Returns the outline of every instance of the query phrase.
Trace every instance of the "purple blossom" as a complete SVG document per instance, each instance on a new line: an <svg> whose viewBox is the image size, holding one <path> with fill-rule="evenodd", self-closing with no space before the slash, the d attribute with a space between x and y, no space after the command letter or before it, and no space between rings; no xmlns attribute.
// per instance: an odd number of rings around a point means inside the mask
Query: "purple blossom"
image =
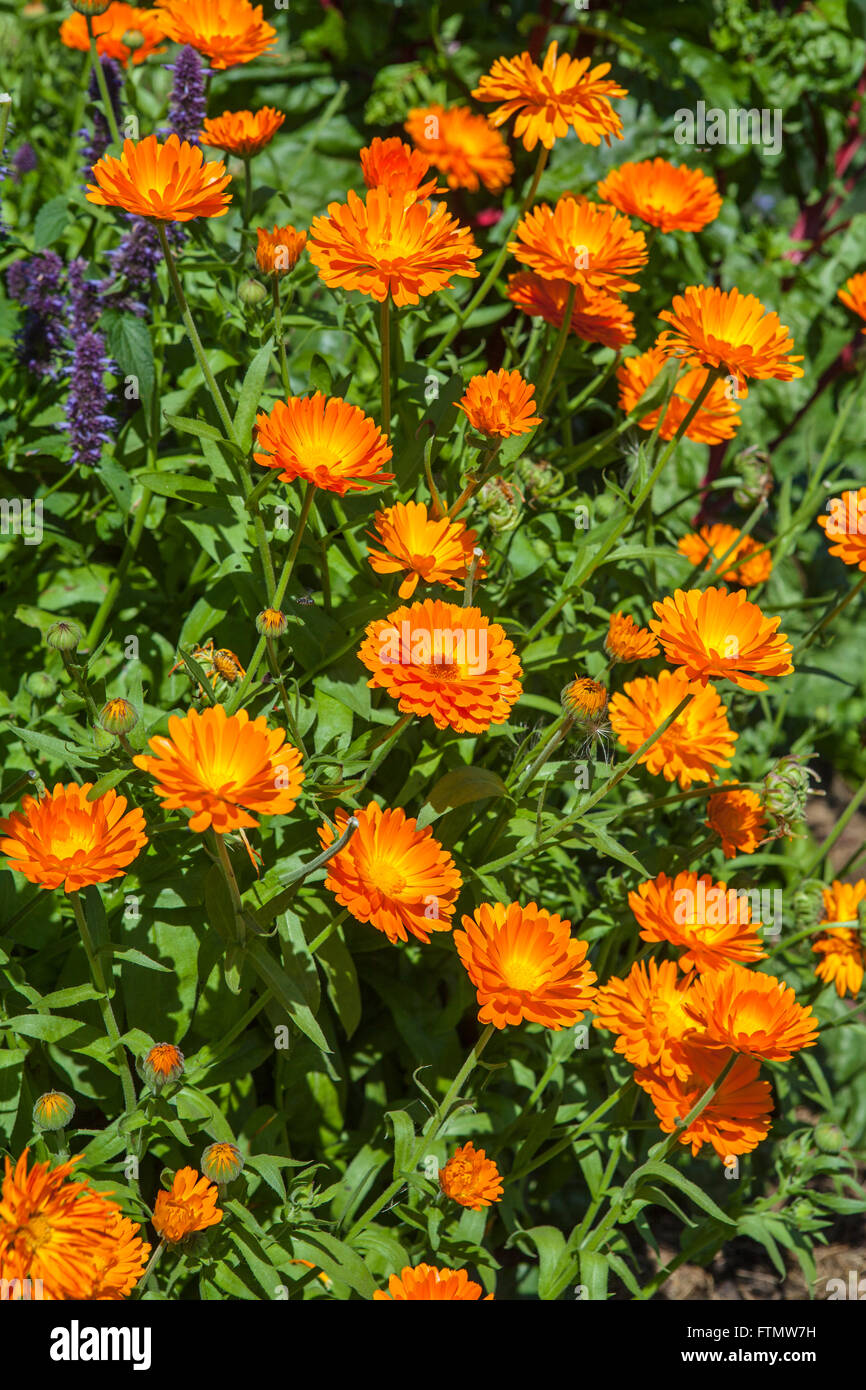
<svg viewBox="0 0 866 1390"><path fill-rule="evenodd" d="M83 142L84 174L88 180L91 176L92 166L103 156L111 143L111 135L108 122L99 104L101 97L95 72L92 71L88 88L88 95L92 109L92 133L84 126L78 133ZM122 117L122 75L118 65L112 58L102 57L101 62L111 105L119 128Z"/></svg>
<svg viewBox="0 0 866 1390"><path fill-rule="evenodd" d="M61 286L64 267L60 257L54 251L46 251L12 263L7 272L7 285L10 297L22 305L26 312L17 336L19 357L31 372L41 376L56 376L58 362L64 350L65 301Z"/></svg>
<svg viewBox="0 0 866 1390"><path fill-rule="evenodd" d="M79 337L93 328L99 317L101 310L99 299L101 286L100 282L85 279L86 262L79 257L70 262L67 270L68 314L69 331L73 344L78 341Z"/></svg>
<svg viewBox="0 0 866 1390"><path fill-rule="evenodd" d="M147 302L162 256L158 235L148 219L128 215L130 226L115 249L107 253L113 276L102 284L106 307L134 313L140 317L146 317L148 312ZM180 224L166 223L166 231L169 242L175 248L182 246L186 236ZM116 282L123 282L116 288L111 288Z"/></svg>
<svg viewBox="0 0 866 1390"><path fill-rule="evenodd" d="M38 163L35 151L29 142L23 142L15 152L12 158L12 169L14 182L19 182L24 175L36 169Z"/></svg>
<svg viewBox="0 0 866 1390"><path fill-rule="evenodd" d="M80 465L95 467L100 461L103 444L111 438L109 431L114 430L114 420L106 413L107 399L103 376L111 365L105 351L104 339L98 332L88 331L77 339L74 346L70 386L66 407L67 426L72 450L72 461Z"/></svg>
<svg viewBox="0 0 866 1390"><path fill-rule="evenodd" d="M185 45L173 66L167 65L174 74L174 78L168 115L169 127L166 134L175 133L181 140L197 146L206 114L205 78L201 60L196 50Z"/></svg>

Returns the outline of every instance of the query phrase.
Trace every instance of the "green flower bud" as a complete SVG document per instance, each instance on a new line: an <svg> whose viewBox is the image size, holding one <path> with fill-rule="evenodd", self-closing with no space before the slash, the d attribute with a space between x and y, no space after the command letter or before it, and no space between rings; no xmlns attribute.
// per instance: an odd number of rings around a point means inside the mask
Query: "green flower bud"
<svg viewBox="0 0 866 1390"><path fill-rule="evenodd" d="M206 1148L201 1156L201 1173L211 1181L221 1185L228 1184L240 1175L244 1166L244 1161L238 1146L227 1142L217 1142Z"/></svg>
<svg viewBox="0 0 866 1390"><path fill-rule="evenodd" d="M817 775L806 765L813 755L787 755L776 762L764 778L762 801L767 812L777 821L777 834L789 834L791 825L804 819L806 802L812 790L810 780Z"/></svg>
<svg viewBox="0 0 866 1390"><path fill-rule="evenodd" d="M256 621L256 628L259 635L274 638L284 635L288 627L288 622L284 613L278 609L268 608L258 614Z"/></svg>
<svg viewBox="0 0 866 1390"><path fill-rule="evenodd" d="M133 52L143 46L145 42L145 38L143 34L140 30L134 28L124 32L122 40L123 44Z"/></svg>
<svg viewBox="0 0 866 1390"><path fill-rule="evenodd" d="M738 507L752 509L761 499L766 500L772 492L774 484L771 468L771 457L755 445L738 454L733 461L731 469L742 477L742 482L733 492L733 499Z"/></svg>
<svg viewBox="0 0 866 1390"><path fill-rule="evenodd" d="M514 529L519 524L521 509L517 489L500 477L490 479L483 484L478 493L479 504L486 511L489 525L495 533L504 533Z"/></svg>
<svg viewBox="0 0 866 1390"><path fill-rule="evenodd" d="M814 1130L814 1142L819 1151L828 1155L838 1155L847 1147L847 1139L845 1134L837 1125L829 1123L820 1123Z"/></svg>
<svg viewBox="0 0 866 1390"><path fill-rule="evenodd" d="M74 623L64 620L59 620L48 629L45 635L45 641L50 648L64 652L70 653L76 650L82 638L82 634L79 628Z"/></svg>
<svg viewBox="0 0 866 1390"><path fill-rule="evenodd" d="M75 1107L73 1100L67 1094L56 1091L49 1091L38 1098L33 1108L33 1123L39 1130L54 1131L64 1129L73 1118Z"/></svg>
<svg viewBox="0 0 866 1390"><path fill-rule="evenodd" d="M93 17L101 15L108 9L111 0L71 0L72 7L79 13L87 17Z"/></svg>
<svg viewBox="0 0 866 1390"><path fill-rule="evenodd" d="M797 930L806 930L818 924L823 916L823 884L817 879L808 879L801 884L794 895L793 902L794 923Z"/></svg>
<svg viewBox="0 0 866 1390"><path fill-rule="evenodd" d="M265 286L255 279L250 278L241 282L238 291L238 296L242 304L247 307L254 307L261 303L266 297L268 292Z"/></svg>
<svg viewBox="0 0 866 1390"><path fill-rule="evenodd" d="M49 698L57 691L57 682L48 672L36 671L29 674L25 681L25 687L29 693L36 698Z"/></svg>
<svg viewBox="0 0 866 1390"><path fill-rule="evenodd" d="M156 1043L145 1056L139 1059L137 1066L139 1076L152 1091L157 1092L167 1085L179 1080L184 1070L184 1055L175 1045L167 1043Z"/></svg>
<svg viewBox="0 0 866 1390"><path fill-rule="evenodd" d="M561 472L555 468L545 459L534 460L522 458L515 469L517 477L532 497L538 499L557 496L564 486L564 478Z"/></svg>
<svg viewBox="0 0 866 1390"><path fill-rule="evenodd" d="M100 725L105 732L116 735L124 735L130 732L137 724L139 716L134 706L126 698L118 697L108 701L101 710L99 716Z"/></svg>

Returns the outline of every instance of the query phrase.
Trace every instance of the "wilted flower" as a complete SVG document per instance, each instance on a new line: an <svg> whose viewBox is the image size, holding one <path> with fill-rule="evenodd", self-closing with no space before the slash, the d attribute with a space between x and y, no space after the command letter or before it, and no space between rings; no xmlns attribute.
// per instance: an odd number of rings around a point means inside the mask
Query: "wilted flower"
<svg viewBox="0 0 866 1390"><path fill-rule="evenodd" d="M790 826L804 820L807 797L812 793L812 781L817 776L807 765L811 755L789 754L777 761L765 776L762 795L763 806L776 822L776 837L790 834Z"/></svg>

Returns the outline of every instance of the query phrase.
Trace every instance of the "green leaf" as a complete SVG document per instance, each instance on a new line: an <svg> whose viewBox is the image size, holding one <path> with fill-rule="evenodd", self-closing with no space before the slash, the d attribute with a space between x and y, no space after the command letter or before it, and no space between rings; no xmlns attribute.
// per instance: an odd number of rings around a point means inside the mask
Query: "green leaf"
<svg viewBox="0 0 866 1390"><path fill-rule="evenodd" d="M411 1171L411 1163L415 1146L415 1130L411 1119L405 1110L387 1111L385 1118L392 1126L395 1140L393 1174L394 1180Z"/></svg>
<svg viewBox="0 0 866 1390"><path fill-rule="evenodd" d="M505 784L498 775L484 768L467 766L450 771L437 781L429 795L429 802L437 812L443 812L448 809L492 797L500 797L506 794Z"/></svg>
<svg viewBox="0 0 866 1390"><path fill-rule="evenodd" d="M264 941L260 939L250 939L247 948L247 955L260 977L267 985L298 1028L324 1053L330 1053L331 1049L311 1010L305 1001L302 989L283 967L274 960Z"/></svg>
<svg viewBox="0 0 866 1390"><path fill-rule="evenodd" d="M365 1300L372 1301L376 1288L376 1284L361 1258L347 1245L324 1231L304 1229L291 1236L293 1250L297 1258L309 1259L333 1279L347 1283Z"/></svg>
<svg viewBox="0 0 866 1390"><path fill-rule="evenodd" d="M209 506L222 506L224 510L228 510L224 497L214 486L212 479L202 479L190 474L150 471L139 475L138 481L156 495L168 498L186 500Z"/></svg>
<svg viewBox="0 0 866 1390"><path fill-rule="evenodd" d="M165 412L164 419L172 428L182 433L187 433L196 437L222 443L229 443L220 430L204 420L179 416Z"/></svg>
<svg viewBox="0 0 866 1390"><path fill-rule="evenodd" d="M698 1207L716 1220L728 1226L736 1226L737 1222L727 1215L709 1196L702 1188L685 1178L674 1168L668 1164L649 1161L642 1168L642 1175L656 1178L660 1181L666 1183L690 1198Z"/></svg>
<svg viewBox="0 0 866 1390"><path fill-rule="evenodd" d="M2 1027L23 1036L32 1037L48 1042L57 1042L79 1029L82 1025L76 1020L46 1015L32 1014L16 1016L2 1022Z"/></svg>
<svg viewBox="0 0 866 1390"><path fill-rule="evenodd" d="M336 932L318 947L315 957L325 972L328 995L348 1038L353 1035L361 1019L361 996L357 973L353 959L341 937Z"/></svg>
<svg viewBox="0 0 866 1390"><path fill-rule="evenodd" d="M254 421L260 404L263 387L271 364L273 341L270 336L253 358L245 376L234 420L234 430L240 448L245 452L250 448Z"/></svg>
<svg viewBox="0 0 866 1390"><path fill-rule="evenodd" d="M121 314L109 312L103 315L100 325L104 328L107 351L116 363L123 376L135 378L138 394L148 414L155 384L155 368L150 333L144 320L131 313ZM132 383L126 382L125 389Z"/></svg>
<svg viewBox="0 0 866 1390"><path fill-rule="evenodd" d="M63 195L58 195L47 202L40 208L34 220L34 250L38 252L43 250L55 243L63 233L69 221L69 211L67 197Z"/></svg>

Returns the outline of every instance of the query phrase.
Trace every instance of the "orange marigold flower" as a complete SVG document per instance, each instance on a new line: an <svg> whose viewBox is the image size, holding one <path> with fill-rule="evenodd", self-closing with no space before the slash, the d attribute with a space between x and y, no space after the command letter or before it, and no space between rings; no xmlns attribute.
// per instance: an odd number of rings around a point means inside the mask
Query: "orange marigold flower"
<svg viewBox="0 0 866 1390"><path fill-rule="evenodd" d="M866 320L866 272L860 272L851 277L846 283L844 288L838 291L838 298L844 305L855 313L862 319ZM866 335L866 326L860 331Z"/></svg>
<svg viewBox="0 0 866 1390"><path fill-rule="evenodd" d="M20 809L0 821L0 848L9 858L11 867L25 876L30 882L51 890L61 886L68 892L107 881L122 875L148 842L143 811L136 807L127 812L127 800L110 789L93 800L87 799L93 783L58 785L41 797L24 796Z"/></svg>
<svg viewBox="0 0 866 1390"><path fill-rule="evenodd" d="M257 111L243 110L235 112L225 111L220 117L206 118L200 139L202 144L220 149L227 153L246 159L257 154L268 145L285 121L285 115L273 108L265 106Z"/></svg>
<svg viewBox="0 0 866 1390"><path fill-rule="evenodd" d="M385 551L368 546L370 566L379 574L405 573L406 577L397 591L401 599L411 598L420 579L427 583L441 583L451 589L459 589L473 563L478 534L473 530L467 530L463 522L446 517L436 518L429 516L425 503L399 503L375 513L375 539L380 539ZM476 566L476 579L482 578L487 569L483 555Z"/></svg>
<svg viewBox="0 0 866 1390"><path fill-rule="evenodd" d="M262 6L254 6L246 0L159 0L161 17L166 34L177 43L191 46L208 58L212 67L221 70L249 62L263 54L277 42L277 30L264 20Z"/></svg>
<svg viewBox="0 0 866 1390"><path fill-rule="evenodd" d="M635 753L687 695L692 697L677 718L638 760L654 775L662 774L669 783L676 779L683 790L687 790L695 783L707 783L715 780L717 769L729 767L738 735L730 728L726 707L714 687L689 681L681 672L663 670L658 678L644 677L625 683L623 692L613 695L609 707L611 728L629 753Z"/></svg>
<svg viewBox="0 0 866 1390"><path fill-rule="evenodd" d="M785 1061L802 1048L815 1045L818 1039L818 1023L810 1009L797 1003L794 989L786 985L775 976L759 973L739 964L732 964L722 970L711 970L700 976L691 989L686 1005L687 1010L701 1031L700 1041L703 1046L723 1047L766 1060Z"/></svg>
<svg viewBox="0 0 866 1390"><path fill-rule="evenodd" d="M177 1243L220 1222L223 1216L223 1211L216 1206L219 1196L218 1189L193 1168L187 1166L176 1172L170 1190L161 1190L157 1196L151 1223L160 1237L171 1243Z"/></svg>
<svg viewBox="0 0 866 1390"><path fill-rule="evenodd" d="M164 1086L179 1080L184 1071L185 1059L179 1048L169 1043L156 1043L140 1060L139 1071L146 1084L156 1091L161 1090Z"/></svg>
<svg viewBox="0 0 866 1390"><path fill-rule="evenodd" d="M515 230L516 240L509 243L508 248L516 258L545 279L566 281L581 288L589 287L617 293L639 289L639 284L628 277L647 263L648 254L644 232L633 229L628 219L609 206L562 196L553 209L544 202L524 214Z"/></svg>
<svg viewBox="0 0 866 1390"><path fill-rule="evenodd" d="M621 612L616 612L610 615L608 632L605 642L605 650L612 661L629 662L651 658L659 653L658 641L648 630L638 626L632 617Z"/></svg>
<svg viewBox="0 0 866 1390"><path fill-rule="evenodd" d="M397 702L401 712L430 715L439 729L451 728L460 733L484 733L492 723L504 723L522 692L522 668L512 643L498 624L490 624L477 607L465 608L429 598L422 603L396 609L385 618L369 623L358 657L373 674L367 685L385 689Z"/></svg>
<svg viewBox="0 0 866 1390"><path fill-rule="evenodd" d="M148 57L165 51L165 31L159 11L151 8L141 8L114 0L103 13L92 18L91 22L99 57L113 58L126 67L131 57L134 66L143 63ZM60 27L60 39L65 46L85 52L89 51L89 36L87 20L82 13L75 13L63 21ZM126 35L135 36L137 46L126 41Z"/></svg>
<svg viewBox="0 0 866 1390"><path fill-rule="evenodd" d="M463 1207L477 1211L501 1200L503 1192L503 1181L495 1162L487 1158L485 1149L475 1150L473 1142L469 1141L457 1149L439 1172L439 1182L443 1193Z"/></svg>
<svg viewBox="0 0 866 1390"><path fill-rule="evenodd" d="M866 950L859 927L836 927L818 935L811 949L821 957L815 972L816 977L834 985L840 998L848 992L855 996L861 988L866 967ZM834 880L831 886L823 889L824 914L821 922L859 922L859 905L866 897L866 880L861 879L855 885Z"/></svg>
<svg viewBox="0 0 866 1390"><path fill-rule="evenodd" d="M622 121L611 105L610 98L626 97L628 91L606 76L612 65L604 63L592 67L590 58L575 59L565 54L559 56L557 41L548 48L542 67L538 66L527 51L511 59L496 59L489 74L484 75L471 95L480 101L501 103L489 118L497 127L516 115L514 132L529 152L540 142L547 149L573 129L581 142L598 146L602 138L609 147L611 136L622 139Z"/></svg>
<svg viewBox="0 0 866 1390"><path fill-rule="evenodd" d="M504 439L526 433L542 422L541 418L533 415L535 386L526 381L517 370L508 371L502 369L473 377L457 407L463 411L472 427L489 438Z"/></svg>
<svg viewBox="0 0 866 1390"><path fill-rule="evenodd" d="M678 549L694 566L704 562L704 569L709 569L724 556L728 557L718 578L727 583L736 583L748 587L764 582L770 575L772 568L771 552L750 536L742 536L738 528L722 524L701 527L698 532L689 533L678 541ZM755 558L751 558L757 551L761 552Z"/></svg>
<svg viewBox="0 0 866 1390"><path fill-rule="evenodd" d="M436 176L424 182L431 167L431 161L419 149L413 149L396 136L385 139L376 136L369 146L362 148L359 155L364 182L368 188L384 187L388 192L401 195L407 204L427 199L444 192L444 188L438 186Z"/></svg>
<svg viewBox="0 0 866 1390"><path fill-rule="evenodd" d="M844 491L840 497L830 499L827 504L829 515L817 517L817 524L825 532L826 540L835 542L829 546L829 553L841 559L847 564L856 566L866 573L866 486L857 490Z"/></svg>
<svg viewBox="0 0 866 1390"><path fill-rule="evenodd" d="M858 906L866 897L866 880L861 879L854 884L844 883L834 879L830 887L825 887L822 891L824 913L821 922L852 922L858 920Z"/></svg>
<svg viewBox="0 0 866 1390"><path fill-rule="evenodd" d="M758 794L750 789L725 790L726 784L722 784L722 788L708 799L706 826L717 833L721 839L724 858L729 859L741 854L752 854L767 836L768 824L762 803Z"/></svg>
<svg viewBox="0 0 866 1390"><path fill-rule="evenodd" d="M152 775L163 806L168 809L184 807L193 811L188 828L201 832L211 826L219 834L259 825L250 812L268 815L289 815L294 808L304 777L299 750L287 743L285 729L269 730L264 715L251 721L245 709L229 716L222 705L212 705L199 712L193 708L185 717L171 716L168 721L169 737L157 736L148 741L154 755L137 755L134 764Z"/></svg>
<svg viewBox="0 0 866 1390"><path fill-rule="evenodd" d="M693 1156L697 1155L704 1143L709 1143L724 1162L729 1156L752 1152L768 1134L774 1105L769 1081L759 1079L760 1063L750 1057L740 1056L717 1092L692 1123L679 1137L679 1142L691 1146ZM638 1069L634 1079L650 1097L663 1132L672 1134L719 1076L731 1054L682 1042L679 1053L690 1071L686 1078L662 1073L659 1068Z"/></svg>
<svg viewBox="0 0 866 1390"><path fill-rule="evenodd" d="M359 824L348 842L328 863L325 885L358 922L369 922L393 943L408 941L410 935L428 945L431 931L449 931L462 881L450 854L433 835L430 826L419 831L416 820L399 808L383 810L374 801L352 813ZM339 807L334 815L338 838L345 831L350 814ZM330 827L324 825L317 831L324 850L336 839Z"/></svg>
<svg viewBox="0 0 866 1390"><path fill-rule="evenodd" d="M722 203L715 181L699 168L693 169L657 157L637 162L629 162L611 170L598 185L599 196L625 214L636 217L666 233L677 230L692 232L699 231L718 216Z"/></svg>
<svg viewBox="0 0 866 1390"><path fill-rule="evenodd" d="M24 1150L14 1167L8 1156L5 1161L5 1174L0 1192L0 1278L13 1286L12 1298L21 1297L20 1284L16 1295L13 1281L41 1281L41 1292L35 1296L53 1300L118 1300L128 1295L139 1280L150 1253L150 1246L141 1239L139 1226L123 1217L119 1205L92 1188L87 1181L68 1181L81 1156L53 1167L47 1162L35 1162L28 1171L28 1150Z"/></svg>
<svg viewBox="0 0 866 1390"><path fill-rule="evenodd" d="M780 676L792 673L792 647L785 634L776 633L782 618L766 618L758 606L748 601L742 591L731 593L726 589L710 587L706 590L680 590L653 605L658 618L650 621L650 628L660 640L667 661L683 670L687 676L705 685L709 679L725 677L745 689L760 691L769 688L757 675Z"/></svg>
<svg viewBox="0 0 866 1390"><path fill-rule="evenodd" d="M686 437L699 443L715 444L734 436L741 422L738 399L728 397L726 382L719 380L713 383L705 399L685 431ZM620 408L627 413L631 412L665 367L667 360L659 347L655 346L640 355L628 358L617 369ZM666 406L659 434L663 440L673 439L708 379L708 369L699 367L688 370L680 377ZM646 431L655 430L662 409L659 405L638 420L639 427Z"/></svg>
<svg viewBox="0 0 866 1390"><path fill-rule="evenodd" d="M592 1007L596 1027L618 1034L614 1049L636 1067L656 1067L664 1075L677 1075L685 1080L689 1073L688 1065L684 1063L679 1045L685 1033L694 1026L685 1010L684 1001L690 987L690 980L679 977L676 962L670 961L659 963L636 961L626 979L613 977L597 991Z"/></svg>
<svg viewBox="0 0 866 1390"><path fill-rule="evenodd" d="M374 1293L373 1300L396 1301L488 1301L494 1298L491 1293L482 1299L483 1291L482 1286L470 1280L465 1270L455 1270L448 1267L437 1267L423 1263L413 1267L404 1267L399 1276L395 1274L390 1276L387 1292L379 1290Z"/></svg>
<svg viewBox="0 0 866 1390"><path fill-rule="evenodd" d="M606 712L608 701L608 690L603 684L587 677L576 678L562 691L561 701L571 713L584 720L595 722L602 718Z"/></svg>
<svg viewBox="0 0 866 1390"><path fill-rule="evenodd" d="M451 286L454 275L477 279L479 273L471 263L482 253L474 243L470 229L460 225L441 202L433 211L428 201L405 205L404 194L383 188L369 189L364 200L349 190L346 204L330 203L327 217L314 217L310 235L310 257L328 287L357 290L382 303L390 292L396 307L419 303L419 298Z"/></svg>
<svg viewBox="0 0 866 1390"><path fill-rule="evenodd" d="M611 293L588 286L580 286L575 296L570 331L585 341L618 350L634 340L634 314L626 304ZM540 317L557 328L561 328L571 287L566 280L547 279L531 271L520 271L510 276L508 282L508 298L528 316Z"/></svg>
<svg viewBox="0 0 866 1390"><path fill-rule="evenodd" d="M256 254L257 267L264 273L273 274L287 273L295 268L306 244L307 236L306 231L299 231L289 224L283 227L275 226L270 232L260 226L257 230L258 244Z"/></svg>
<svg viewBox="0 0 866 1390"><path fill-rule="evenodd" d="M727 293L718 288L689 286L681 296L674 296L672 309L663 311L658 317L672 327L660 333L657 343L666 356L684 357L690 364L724 368L740 381L748 378L790 380L803 376L803 369L796 364L804 359L790 355L794 344L787 327L753 295L744 295L736 287Z"/></svg>
<svg viewBox="0 0 866 1390"><path fill-rule="evenodd" d="M570 937L570 922L540 908L533 902L525 906L515 903L482 903L473 916L463 916L464 931L455 931L454 938L460 958L477 992L480 1021L500 1029L526 1020L556 1031L574 1025L593 1004L596 977L587 960L587 942Z"/></svg>
<svg viewBox="0 0 866 1390"><path fill-rule="evenodd" d="M404 126L415 146L446 178L449 188L464 188L475 193L482 184L490 193L499 193L510 183L514 173L514 166L507 143L487 118L464 106L445 108L439 105L411 110Z"/></svg>
<svg viewBox="0 0 866 1390"><path fill-rule="evenodd" d="M312 397L291 397L287 402L277 401L269 413L261 413L256 417L257 443L263 451L254 453L255 460L264 467L278 469L281 481L292 482L299 478L320 488L343 496L348 491L365 491L373 486L393 481L394 474L382 471L393 455L387 437L362 410L338 397L326 397L317 390Z"/></svg>
<svg viewBox="0 0 866 1390"><path fill-rule="evenodd" d="M766 957L757 930L763 923L752 920L748 897L728 888L725 882L713 882L711 876L685 870L672 879L664 873L639 885L637 891L629 893L629 905L641 928L640 935L644 941L666 941L683 951L679 958L679 965L683 971L696 970L700 972L720 969L732 962L753 962Z"/></svg>
<svg viewBox="0 0 866 1390"><path fill-rule="evenodd" d="M103 156L91 169L96 183L87 185L86 200L98 205L119 207L132 214L164 221L186 222L198 217L220 217L227 212L232 196L225 191L231 179L221 161L207 163L201 150L172 134L163 145L153 134L137 142L125 140L121 157Z"/></svg>

